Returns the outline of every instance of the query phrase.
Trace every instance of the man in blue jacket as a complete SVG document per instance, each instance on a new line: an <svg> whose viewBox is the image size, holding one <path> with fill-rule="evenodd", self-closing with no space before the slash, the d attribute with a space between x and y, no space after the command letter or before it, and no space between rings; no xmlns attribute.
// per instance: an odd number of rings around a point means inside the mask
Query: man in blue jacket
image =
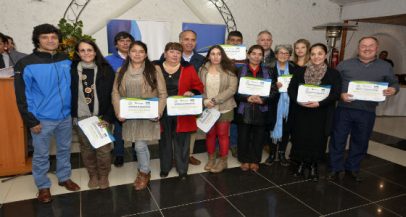
<svg viewBox="0 0 406 217"><path fill-rule="evenodd" d="M25 57L18 62L15 67L15 89L18 107L23 120L26 126L30 129L33 141L34 152L32 162L32 172L36 186L39 190L37 199L43 203L47 203L51 201L51 195L50 190L51 182L47 176L50 164L49 159L49 148L51 136L55 136L57 144L57 151L56 155L57 163L56 174L60 186L64 186L67 190L74 191L80 190L80 187L70 179L71 173L71 165L70 160L72 133L70 77L70 68L71 62L66 55L56 52L62 37L59 29L49 24L42 24L34 28L32 39L35 48L32 54Z"/></svg>

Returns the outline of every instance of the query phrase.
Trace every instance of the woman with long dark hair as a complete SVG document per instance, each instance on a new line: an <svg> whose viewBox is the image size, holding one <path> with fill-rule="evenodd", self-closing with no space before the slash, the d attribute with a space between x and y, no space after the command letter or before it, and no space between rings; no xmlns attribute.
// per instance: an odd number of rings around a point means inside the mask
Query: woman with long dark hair
<svg viewBox="0 0 406 217"><path fill-rule="evenodd" d="M111 103L111 92L113 87L114 77L114 71L104 58L96 44L90 40L80 40L75 48L75 52L71 70L71 84L72 100L71 115L77 120L81 120L93 116L98 116L101 120L101 124L106 127L110 125L115 120L113 107ZM111 156L110 152L112 148L111 143L95 149L93 148L87 138L77 125L74 128L78 134L80 145L81 155L84 165L88 172L89 176L88 188L99 188L104 189L109 187L108 175L111 169Z"/></svg>
<svg viewBox="0 0 406 217"><path fill-rule="evenodd" d="M158 120L161 117L166 104L167 93L166 88L165 81L159 68L154 66L148 57L148 52L146 44L140 41L131 42L128 55L123 65L120 69L116 77L112 94L114 108L119 121L123 122L123 126L122 135L124 140L133 143L138 159L138 173L134 184L135 190L141 190L146 188L150 178L150 155L148 147L148 142L154 140L160 140L160 125ZM141 119L127 120L120 116L120 99L123 97L138 98L158 98L158 116L155 120Z"/></svg>
<svg viewBox="0 0 406 217"><path fill-rule="evenodd" d="M208 155L208 161L204 168L206 170L217 174L227 168L227 161L229 146L229 136L230 124L233 119L234 113L233 109L237 106L234 97L237 90L238 82L235 68L233 63L226 55L222 47L216 44L209 49L205 59L205 62L199 71L199 76L204 85L205 89L203 96L204 100L204 106L209 109L215 108L221 113L220 117L214 125L206 135L206 144ZM220 154L220 160L216 162L215 150L216 148L216 140L218 138Z"/></svg>
<svg viewBox="0 0 406 217"><path fill-rule="evenodd" d="M292 79L288 88L288 92L291 102L293 117L291 138L292 144L291 154L290 155L293 160L300 163L295 176L303 176L305 168L310 167L310 178L314 181L318 181L318 162L325 152L328 138L331 128L336 101L339 99L341 91L341 78L337 70L328 67L326 63L327 53L327 48L324 44L318 43L310 46L310 60L308 65L293 75ZM318 102L314 101L308 102L297 102L298 90L300 84L323 85L330 85L330 92L326 98Z"/></svg>

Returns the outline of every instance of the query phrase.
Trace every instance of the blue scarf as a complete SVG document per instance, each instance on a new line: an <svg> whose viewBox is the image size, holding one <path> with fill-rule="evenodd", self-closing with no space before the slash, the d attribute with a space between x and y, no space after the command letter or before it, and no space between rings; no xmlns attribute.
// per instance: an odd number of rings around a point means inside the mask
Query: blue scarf
<svg viewBox="0 0 406 217"><path fill-rule="evenodd" d="M280 97L278 102L277 111L277 118L275 126L273 131L271 131L271 137L274 143L281 141L282 136L283 132L282 133L283 127L283 119L287 119L288 118L289 110L289 97L287 93L283 92L284 93L280 93ZM282 75L286 75L289 74L289 64L287 61L285 64L285 68L284 70L280 69L280 66L278 61L276 65L278 73L278 76Z"/></svg>

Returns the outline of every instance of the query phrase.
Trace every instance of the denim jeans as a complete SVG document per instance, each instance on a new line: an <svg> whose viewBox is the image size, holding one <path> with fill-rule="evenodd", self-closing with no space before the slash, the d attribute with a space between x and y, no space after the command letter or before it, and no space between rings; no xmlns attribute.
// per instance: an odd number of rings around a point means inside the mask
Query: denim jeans
<svg viewBox="0 0 406 217"><path fill-rule="evenodd" d="M135 142L134 148L136 152L138 160L138 168L141 172L146 173L148 174L150 171L150 153L149 151L147 142L144 140L139 140Z"/></svg>
<svg viewBox="0 0 406 217"><path fill-rule="evenodd" d="M72 120L70 116L64 119L56 121L40 120L41 130L39 134L31 133L32 137L34 150L32 162L32 171L35 183L38 189L50 188L51 183L47 175L50 166L49 157L49 151L50 139L54 135L57 143L56 148L57 149L56 156L57 163L56 168L56 175L59 182L63 182L69 179L71 175L71 169L70 156L71 152L72 130Z"/></svg>

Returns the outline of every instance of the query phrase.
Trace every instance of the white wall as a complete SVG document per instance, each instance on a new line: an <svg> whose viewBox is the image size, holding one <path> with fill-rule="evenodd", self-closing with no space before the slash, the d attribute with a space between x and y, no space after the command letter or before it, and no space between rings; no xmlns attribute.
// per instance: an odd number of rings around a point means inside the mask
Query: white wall
<svg viewBox="0 0 406 217"><path fill-rule="evenodd" d="M383 24L363 23L359 22L358 25L357 31L348 32L347 37L347 41L345 55L344 59L356 56L357 52L358 41L361 37L368 36L374 36L380 41L379 49L378 53L383 50L387 50L389 53L389 59L392 59L395 65L394 70L396 74L406 74L406 27L404 26L393 25ZM355 24L352 21L351 24Z"/></svg>
<svg viewBox="0 0 406 217"><path fill-rule="evenodd" d="M377 17L405 14L406 10L406 0L374 0L369 2L362 2L350 4L346 4L343 8L342 16L342 20L346 20L366 18Z"/></svg>
<svg viewBox="0 0 406 217"><path fill-rule="evenodd" d="M234 0L226 0L229 7L236 21L238 29L244 34L245 44L250 45L255 43L257 33L262 30L267 29L274 34L274 44L285 43L292 43L299 38L308 38L312 43L325 41L324 31L314 31L311 27L328 22L337 22L339 18L339 7L334 3L324 0ZM80 18L85 23L84 32L92 34L96 39L104 54L107 54L106 28L104 26L107 20L113 18L164 21L170 21L172 28L171 39L177 42L182 22L213 23L224 23L216 8L207 0L122 0L118 1L106 0L95 0L90 2ZM41 1L27 0L3 0L0 10L0 19L2 23L1 31L14 37L19 50L30 53L33 47L31 43L31 35L33 26L47 22L55 25L62 16L70 1L62 0L45 0Z"/></svg>

